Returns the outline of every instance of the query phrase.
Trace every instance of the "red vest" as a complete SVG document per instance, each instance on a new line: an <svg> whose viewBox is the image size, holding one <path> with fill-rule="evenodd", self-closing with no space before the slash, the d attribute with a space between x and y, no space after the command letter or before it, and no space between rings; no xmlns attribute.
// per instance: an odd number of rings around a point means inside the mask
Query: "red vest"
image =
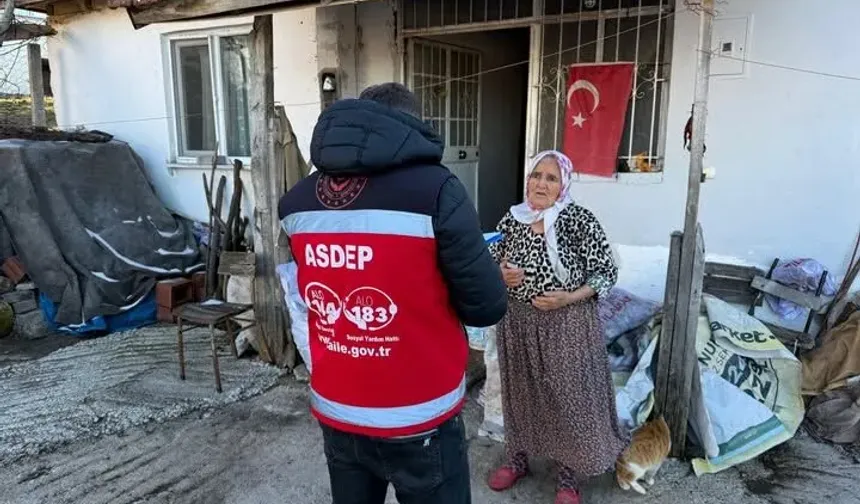
<svg viewBox="0 0 860 504"><path fill-rule="evenodd" d="M465 372L468 356L468 347L463 328L450 304L447 289L438 267L436 246L431 217L423 214L385 210L320 210L298 212L285 217L283 224L290 238L292 252L298 266L298 286L308 307L310 349L313 371L311 379L311 405L313 414L324 424L343 431L378 437L408 436L432 429L459 412L465 397Z"/></svg>

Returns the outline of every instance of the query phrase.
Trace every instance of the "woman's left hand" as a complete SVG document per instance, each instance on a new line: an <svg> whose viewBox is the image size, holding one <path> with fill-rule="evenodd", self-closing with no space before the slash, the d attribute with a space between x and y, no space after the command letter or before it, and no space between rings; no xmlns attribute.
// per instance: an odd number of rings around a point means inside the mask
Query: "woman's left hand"
<svg viewBox="0 0 860 504"><path fill-rule="evenodd" d="M544 311L549 311L561 308L573 303L574 299L572 293L561 291L551 291L546 293L533 299L532 303L535 308Z"/></svg>

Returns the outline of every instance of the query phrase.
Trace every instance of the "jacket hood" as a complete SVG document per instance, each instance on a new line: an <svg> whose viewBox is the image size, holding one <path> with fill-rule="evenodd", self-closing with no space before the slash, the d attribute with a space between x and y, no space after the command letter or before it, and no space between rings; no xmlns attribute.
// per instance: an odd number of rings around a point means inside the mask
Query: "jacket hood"
<svg viewBox="0 0 860 504"><path fill-rule="evenodd" d="M441 162L444 146L437 133L420 119L370 100L344 99L329 106L320 116L314 130L311 145L311 161L320 172L330 175L367 175L418 163L437 164Z"/></svg>

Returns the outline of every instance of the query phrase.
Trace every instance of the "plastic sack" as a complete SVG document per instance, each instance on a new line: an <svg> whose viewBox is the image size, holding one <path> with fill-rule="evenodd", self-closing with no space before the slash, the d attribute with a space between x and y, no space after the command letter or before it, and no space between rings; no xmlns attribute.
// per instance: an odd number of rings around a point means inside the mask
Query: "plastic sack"
<svg viewBox="0 0 860 504"><path fill-rule="evenodd" d="M607 346L610 368L612 372L632 372L645 354L651 340L651 329L648 324L643 324L621 335L610 342Z"/></svg>
<svg viewBox="0 0 860 504"><path fill-rule="evenodd" d="M502 238L502 234L498 232L492 232L488 233L484 233L483 236L486 244L489 245L496 242L500 241Z"/></svg>
<svg viewBox="0 0 860 504"><path fill-rule="evenodd" d="M291 332L298 351L309 372L313 371L312 366L309 343L308 320L308 312L307 307L299 291L297 277L298 270L295 261L290 263L278 265L276 270L285 294L284 299L290 318Z"/></svg>
<svg viewBox="0 0 860 504"><path fill-rule="evenodd" d="M816 260L808 258L800 258L779 264L772 273L771 279L782 284L804 292L816 292L821 277L825 270L824 266ZM784 320L795 320L807 314L808 310L790 301L770 295L766 295L767 302L771 309ZM834 275L828 274L821 293L826 296L831 296L835 295L837 287Z"/></svg>
<svg viewBox="0 0 860 504"><path fill-rule="evenodd" d="M860 441L860 383L851 386L829 391L813 399L807 413L807 425L812 435L816 438L839 444L852 444Z"/></svg>
<svg viewBox="0 0 860 504"><path fill-rule="evenodd" d="M478 431L478 435L500 442L504 442L504 426L500 374L496 341L496 328L494 326L486 329L486 343L484 353L484 360L486 368L486 380L481 395L483 399L484 413L483 421Z"/></svg>
<svg viewBox="0 0 860 504"><path fill-rule="evenodd" d="M635 329L646 323L661 310L661 304L637 296L625 290L618 288L612 288L609 293L598 300L598 316L602 324L607 343L611 342L623 334Z"/></svg>
<svg viewBox="0 0 860 504"><path fill-rule="evenodd" d="M480 351L485 351L486 343L487 328L481 328L465 326L470 348Z"/></svg>
<svg viewBox="0 0 860 504"><path fill-rule="evenodd" d="M804 407L801 395L801 363L772 333L763 323L713 296L706 295L702 298L708 315L700 317L697 331L698 379L694 379L690 421L694 432L707 454L706 458L692 460L695 474L715 473L754 458L793 437L804 416Z"/></svg>
<svg viewBox="0 0 860 504"><path fill-rule="evenodd" d="M615 400L619 424L628 431L632 431L644 424L653 409L655 404L654 389L654 364L658 338L649 336L659 334L661 324L650 324L646 326L649 330L649 334L641 338L646 342L647 346L632 373L628 376L624 373L612 372L615 389Z"/></svg>
<svg viewBox="0 0 860 504"><path fill-rule="evenodd" d="M225 298L227 302L241 304L253 304L254 278L241 276L232 276L227 279ZM260 353L259 340L259 326L255 324L241 331L236 337L236 344L237 354L241 356L251 347ZM252 309L245 313L245 317L255 321L255 311Z"/></svg>

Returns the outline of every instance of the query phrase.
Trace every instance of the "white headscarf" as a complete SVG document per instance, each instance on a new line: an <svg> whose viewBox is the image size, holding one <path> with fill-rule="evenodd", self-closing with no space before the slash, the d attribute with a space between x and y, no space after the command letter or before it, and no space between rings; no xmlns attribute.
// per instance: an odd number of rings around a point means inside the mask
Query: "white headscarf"
<svg viewBox="0 0 860 504"><path fill-rule="evenodd" d="M553 157L557 162L561 176L561 186L558 198L552 206L542 210L532 208L528 202L528 198L522 203L511 207L510 211L514 218L519 222L530 225L543 220L545 236L550 263L558 279L563 283L568 281L570 274L561 262L558 245L555 223L560 213L568 206L574 203L571 190L573 171L573 166L571 160L561 152L553 150L539 152L531 161L529 169L529 177L538 165L544 158Z"/></svg>

